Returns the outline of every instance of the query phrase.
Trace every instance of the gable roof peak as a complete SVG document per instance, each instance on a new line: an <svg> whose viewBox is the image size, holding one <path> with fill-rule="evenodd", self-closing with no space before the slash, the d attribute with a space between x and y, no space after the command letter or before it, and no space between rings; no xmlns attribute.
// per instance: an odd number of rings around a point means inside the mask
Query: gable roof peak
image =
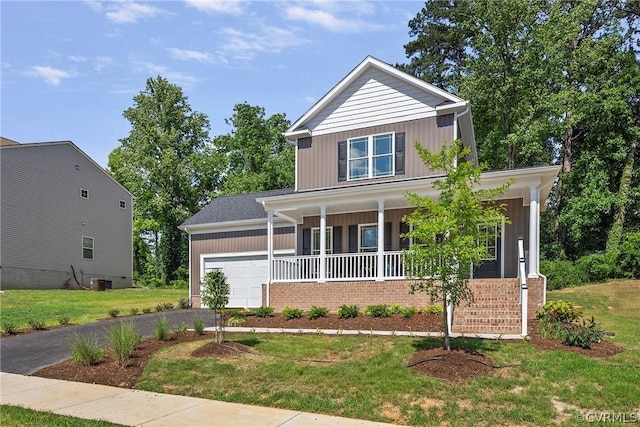
<svg viewBox="0 0 640 427"><path fill-rule="evenodd" d="M368 55L350 72L287 129L288 130L284 133L285 137L294 137L303 134L311 134L307 126L310 120L345 90L357 79L372 68L379 70L419 89L442 99L444 103L465 103L466 101L448 92L403 71L373 56Z"/></svg>

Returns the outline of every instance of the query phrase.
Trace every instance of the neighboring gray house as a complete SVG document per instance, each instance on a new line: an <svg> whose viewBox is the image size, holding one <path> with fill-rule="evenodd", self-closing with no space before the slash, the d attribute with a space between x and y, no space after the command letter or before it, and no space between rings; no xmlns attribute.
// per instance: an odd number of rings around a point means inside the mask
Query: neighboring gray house
<svg viewBox="0 0 640 427"><path fill-rule="evenodd" d="M3 138L0 147L0 287L7 289L89 287L93 278L108 280L113 288L132 287L132 208L133 196L101 167L70 141L22 144Z"/></svg>

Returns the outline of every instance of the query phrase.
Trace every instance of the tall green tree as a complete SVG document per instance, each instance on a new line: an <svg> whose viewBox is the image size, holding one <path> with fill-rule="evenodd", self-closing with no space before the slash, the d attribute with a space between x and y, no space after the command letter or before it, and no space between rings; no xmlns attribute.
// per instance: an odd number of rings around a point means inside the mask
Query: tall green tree
<svg viewBox="0 0 640 427"><path fill-rule="evenodd" d="M187 237L177 227L186 219L198 211L211 195L216 174L211 170L211 162L207 162L210 124L206 115L192 110L181 88L159 76L147 79L145 89L133 98L134 105L123 112L123 116L131 123L131 131L127 137L120 139L121 144L109 156L109 168L116 179L135 195L134 214L135 246L134 257L137 278L159 277L164 285L173 280L185 278L188 256Z"/></svg>
<svg viewBox="0 0 640 427"><path fill-rule="evenodd" d="M443 171L445 178L434 181L433 186L439 196L436 200L415 194L407 194L408 203L417 208L403 219L412 226L406 236L411 242L410 248L403 253L408 270L408 276L418 280L412 285L411 292L425 292L433 298L442 302L445 315L444 328L444 348L450 350L449 330L447 320L450 307L456 307L465 302L472 302L474 297L468 283L472 268L481 264L482 260L488 258L487 239L494 239L491 233L495 228L489 226L509 221L504 214L504 207L494 201L506 191L510 183L498 188L479 190L481 167L476 167L470 162L457 162L470 153L470 148L462 148L460 141L455 141L450 147L444 146L439 153L433 153L416 142L415 147L421 158L430 169Z"/></svg>
<svg viewBox="0 0 640 427"><path fill-rule="evenodd" d="M267 190L293 187L295 180L295 147L284 139L283 134L290 125L284 114L274 114L266 119L264 107L254 106L245 103L241 103L234 106L234 114L225 122L233 128L230 133L216 137L213 141L217 158L222 166L222 179L220 186L222 193L227 194L247 193Z"/></svg>
<svg viewBox="0 0 640 427"><path fill-rule="evenodd" d="M638 221L635 208L640 202L634 185L637 181L638 89L638 2L621 0L508 0L497 2L482 0L441 0L428 2L409 24L412 40L404 47L410 62L402 68L472 101L479 157L493 169L499 169L555 163L561 164L560 179L552 194L543 225L553 230L542 230L547 246L547 255L575 258L586 253L616 247L625 229L632 229Z"/></svg>

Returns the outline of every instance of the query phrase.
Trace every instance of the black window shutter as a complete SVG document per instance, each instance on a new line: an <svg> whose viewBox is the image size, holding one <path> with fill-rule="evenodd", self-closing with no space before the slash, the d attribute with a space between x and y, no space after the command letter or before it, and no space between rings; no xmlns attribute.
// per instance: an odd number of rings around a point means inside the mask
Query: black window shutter
<svg viewBox="0 0 640 427"><path fill-rule="evenodd" d="M405 132L400 132L395 134L395 174L400 175L405 173Z"/></svg>
<svg viewBox="0 0 640 427"><path fill-rule="evenodd" d="M349 247L348 252L353 253L358 252L358 225L356 224L351 224L353 225L349 225Z"/></svg>
<svg viewBox="0 0 640 427"><path fill-rule="evenodd" d="M342 227L340 226L334 226L333 229L333 252L334 254L338 254L342 253Z"/></svg>
<svg viewBox="0 0 640 427"><path fill-rule="evenodd" d="M392 223L390 222L385 222L384 225L384 251L391 251L392 249Z"/></svg>
<svg viewBox="0 0 640 427"><path fill-rule="evenodd" d="M302 248L302 254L305 255L311 255L311 229L306 227L303 231L302 235L303 239Z"/></svg>
<svg viewBox="0 0 640 427"><path fill-rule="evenodd" d="M338 181L347 181L347 141L338 141Z"/></svg>
<svg viewBox="0 0 640 427"><path fill-rule="evenodd" d="M400 225L400 249L402 250L409 249L410 243L410 242L409 238L405 237L403 237L403 235L409 232L409 224L401 220Z"/></svg>

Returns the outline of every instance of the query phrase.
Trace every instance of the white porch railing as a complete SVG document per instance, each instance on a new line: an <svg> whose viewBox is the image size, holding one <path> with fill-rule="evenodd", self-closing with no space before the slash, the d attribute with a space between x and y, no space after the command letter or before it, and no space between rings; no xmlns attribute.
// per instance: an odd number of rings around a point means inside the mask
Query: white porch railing
<svg viewBox="0 0 640 427"><path fill-rule="evenodd" d="M331 254L326 255L326 263L325 280L330 281L365 280L370 280L378 278L378 271L377 252L365 253ZM304 256L274 257L272 266L273 282L292 282L317 281L321 279L320 270L320 255ZM383 254L385 270L382 277L386 279L405 279L405 271L402 259L402 252L396 252L387 252Z"/></svg>

